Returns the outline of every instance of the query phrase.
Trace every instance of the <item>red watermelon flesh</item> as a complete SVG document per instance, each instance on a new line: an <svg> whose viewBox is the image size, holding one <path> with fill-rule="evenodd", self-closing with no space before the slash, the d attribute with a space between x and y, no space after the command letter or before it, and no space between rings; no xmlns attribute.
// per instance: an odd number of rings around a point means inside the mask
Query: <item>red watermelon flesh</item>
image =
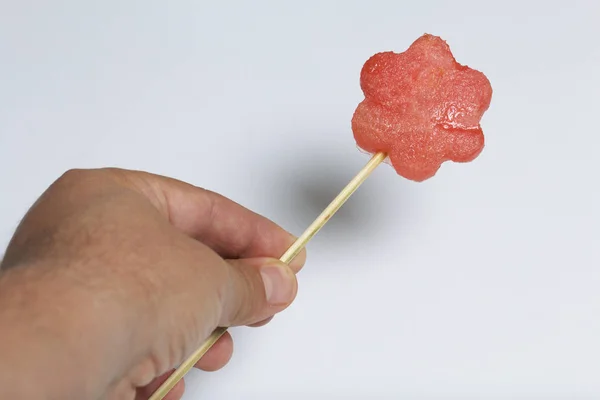
<svg viewBox="0 0 600 400"><path fill-rule="evenodd" d="M474 160L484 148L484 136L479 122L491 103L492 89L490 83L483 73L457 63L447 43L437 36L427 34L420 37L403 53L386 52L375 54L364 65L361 72L360 82L365 98L357 107L352 120L352 129L358 146L369 153L384 152L388 154L392 165L398 174L414 181L423 181L434 176L444 161L467 162Z"/></svg>

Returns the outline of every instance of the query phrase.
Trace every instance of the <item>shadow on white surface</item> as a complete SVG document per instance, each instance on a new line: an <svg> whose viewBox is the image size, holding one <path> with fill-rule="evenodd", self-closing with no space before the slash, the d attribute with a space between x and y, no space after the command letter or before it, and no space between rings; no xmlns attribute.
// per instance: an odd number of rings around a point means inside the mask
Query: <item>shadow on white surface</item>
<svg viewBox="0 0 600 400"><path fill-rule="evenodd" d="M340 192L368 160L369 156L361 154L356 149L323 149L316 143L311 147L304 148L287 155L287 161L271 171L272 175L263 178L270 184L269 195L276 199L271 205L270 214L276 221L281 222L296 235L301 234ZM353 246L375 243L388 235L386 227L390 225L390 215L394 216L395 234L409 231L409 223L406 213L410 212L414 200L403 190L402 179L398 178L389 165L382 164L358 189L308 245L318 251L325 243L329 252L343 253ZM394 181L395 185L390 185L390 179ZM401 239L396 242L401 246Z"/></svg>

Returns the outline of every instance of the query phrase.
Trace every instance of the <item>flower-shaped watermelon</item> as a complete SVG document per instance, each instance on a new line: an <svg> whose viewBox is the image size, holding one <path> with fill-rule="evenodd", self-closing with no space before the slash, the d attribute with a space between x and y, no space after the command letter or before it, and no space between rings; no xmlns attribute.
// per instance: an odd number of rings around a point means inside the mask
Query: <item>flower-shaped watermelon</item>
<svg viewBox="0 0 600 400"><path fill-rule="evenodd" d="M388 154L393 167L399 175L414 181L423 181L435 175L444 161L467 162L474 160L484 148L484 138L480 123L481 118L490 105L492 90L490 83L483 73L457 63L445 41L438 37L426 34L420 37L404 53L383 52L372 56L365 64L361 72L360 82L365 98L357 107L352 120L352 128L357 145L369 153L384 152Z"/></svg>

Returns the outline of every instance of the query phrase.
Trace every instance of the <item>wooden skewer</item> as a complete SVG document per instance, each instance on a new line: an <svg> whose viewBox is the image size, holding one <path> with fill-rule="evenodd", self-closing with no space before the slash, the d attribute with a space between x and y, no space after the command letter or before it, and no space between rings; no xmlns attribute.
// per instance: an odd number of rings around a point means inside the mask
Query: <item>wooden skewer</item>
<svg viewBox="0 0 600 400"><path fill-rule="evenodd" d="M280 258L283 263L289 264L315 235L326 223L342 206L348 199L377 167L386 159L387 154L382 152L374 154L371 159L325 209L304 232ZM217 341L227 330L228 328L218 327L201 346L201 347L186 359L152 395L148 400L162 400L168 393L201 358Z"/></svg>

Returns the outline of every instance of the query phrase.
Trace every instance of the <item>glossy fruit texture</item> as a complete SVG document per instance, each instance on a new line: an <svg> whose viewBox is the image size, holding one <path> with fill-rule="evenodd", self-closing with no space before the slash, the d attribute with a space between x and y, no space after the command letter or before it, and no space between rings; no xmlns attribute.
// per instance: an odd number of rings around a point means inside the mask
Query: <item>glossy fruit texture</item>
<svg viewBox="0 0 600 400"><path fill-rule="evenodd" d="M358 146L369 153L388 152L392 165L398 174L414 181L423 181L435 175L444 161L469 162L476 158L484 148L484 136L479 122L491 103L492 91L490 83L483 73L457 63L447 43L437 36L426 34L419 38L403 53L386 52L375 54L364 65L361 72L360 82L365 98L357 107L352 120L352 129Z"/></svg>

